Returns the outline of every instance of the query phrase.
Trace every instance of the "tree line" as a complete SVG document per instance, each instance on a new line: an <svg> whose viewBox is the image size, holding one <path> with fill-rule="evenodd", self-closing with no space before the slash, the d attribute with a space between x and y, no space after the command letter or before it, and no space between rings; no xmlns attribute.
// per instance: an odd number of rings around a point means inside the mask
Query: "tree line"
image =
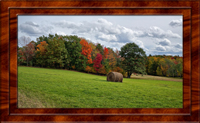
<svg viewBox="0 0 200 123"><path fill-rule="evenodd" d="M94 43L83 38L79 37L75 35L66 35L64 36L55 34L54 36L50 34L47 36L41 36L34 41L28 42L24 37L21 41L24 42L24 46L20 47L18 45L18 65L31 66L37 67L52 68L82 71L95 74L100 74L104 75L112 71L114 71L122 73L124 77L130 77L132 73L148 74L155 75L168 76L172 76L171 71L173 71L173 76L177 76L182 75L181 71L177 71L172 68L181 68L181 59L178 58L173 60L168 58L164 58L153 56L147 57L144 50L134 43L129 43L122 47L120 51L116 50L115 51L111 48L102 45L98 43Z"/></svg>
<svg viewBox="0 0 200 123"><path fill-rule="evenodd" d="M173 77L182 77L183 75L183 58L178 56L171 56L159 55L151 56L151 54L148 58L146 65L146 70L147 74L152 75L162 76Z"/></svg>

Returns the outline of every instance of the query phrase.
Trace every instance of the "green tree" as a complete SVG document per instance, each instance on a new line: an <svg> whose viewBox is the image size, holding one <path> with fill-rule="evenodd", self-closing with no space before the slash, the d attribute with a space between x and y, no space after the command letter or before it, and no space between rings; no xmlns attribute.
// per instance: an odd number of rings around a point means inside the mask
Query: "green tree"
<svg viewBox="0 0 200 123"><path fill-rule="evenodd" d="M102 45L98 43L96 47L96 49L100 52L102 56L104 55L104 51Z"/></svg>
<svg viewBox="0 0 200 123"><path fill-rule="evenodd" d="M103 62L104 67L105 67L106 72L107 74L110 70L109 61L108 59L104 59Z"/></svg>
<svg viewBox="0 0 200 123"><path fill-rule="evenodd" d="M65 64L68 64L69 63L68 54L68 53L65 47L64 41L62 37L56 37L58 36L54 37L53 39L48 39L48 43L49 43L47 47L47 54L46 52L47 58L47 64L50 66L48 67L59 68L63 68Z"/></svg>
<svg viewBox="0 0 200 123"><path fill-rule="evenodd" d="M18 61L18 65L22 65L24 63L25 59L23 55L23 48L22 47L18 47L18 53L17 51L18 56L17 54Z"/></svg>
<svg viewBox="0 0 200 123"><path fill-rule="evenodd" d="M162 76L162 71L160 67L158 65L156 72L157 75Z"/></svg>
<svg viewBox="0 0 200 123"><path fill-rule="evenodd" d="M178 61L177 67L176 71L177 69L177 76L182 77L183 73L183 62L182 58L177 58L177 63Z"/></svg>
<svg viewBox="0 0 200 123"><path fill-rule="evenodd" d="M69 55L68 59L69 57L70 60L68 64L67 63L65 67L69 69L72 69L72 66L74 66L76 70L83 71L81 70L85 70L86 66L87 58L83 55L81 54L82 50L82 47L80 43L81 39L77 36L63 36L63 38L65 41L65 47L67 50Z"/></svg>
<svg viewBox="0 0 200 123"><path fill-rule="evenodd" d="M142 75L146 73L145 71L146 71L145 65L145 61L147 58L144 50L134 43L129 43L127 44L121 48L120 54L123 59L122 63L123 65L123 69L127 72L128 76L129 79L130 77L133 72L139 73L143 74Z"/></svg>
<svg viewBox="0 0 200 123"><path fill-rule="evenodd" d="M37 41L36 44L36 45L40 44L40 42L46 41L44 42L48 43L48 37L47 37L43 35L44 36L41 36L35 40ZM50 34L49 33L49 35L50 35Z"/></svg>
<svg viewBox="0 0 200 123"><path fill-rule="evenodd" d="M155 57L150 57L148 60L148 74L153 75L157 75L157 72L156 72L158 65L159 61L159 57L153 56Z"/></svg>

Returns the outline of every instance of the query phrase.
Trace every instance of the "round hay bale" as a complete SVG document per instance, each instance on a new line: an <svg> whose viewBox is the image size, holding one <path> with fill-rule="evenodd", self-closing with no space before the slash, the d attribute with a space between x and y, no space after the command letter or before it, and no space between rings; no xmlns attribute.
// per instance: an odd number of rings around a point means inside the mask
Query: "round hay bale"
<svg viewBox="0 0 200 123"><path fill-rule="evenodd" d="M107 81L118 82L122 82L123 80L123 75L121 73L117 72L112 72L108 73L107 77Z"/></svg>

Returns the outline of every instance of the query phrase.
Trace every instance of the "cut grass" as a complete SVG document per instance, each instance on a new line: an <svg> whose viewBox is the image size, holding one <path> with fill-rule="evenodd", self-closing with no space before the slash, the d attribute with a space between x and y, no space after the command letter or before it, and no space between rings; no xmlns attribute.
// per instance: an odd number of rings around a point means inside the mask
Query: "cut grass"
<svg viewBox="0 0 200 123"><path fill-rule="evenodd" d="M37 99L38 98L31 95L28 95L28 96L24 93L20 91L18 93L18 108L45 108L45 106Z"/></svg>
<svg viewBox="0 0 200 123"><path fill-rule="evenodd" d="M28 104L33 103L30 107L33 108L44 108L42 107L51 108L182 108L183 104L183 87L182 82L165 81L157 80L133 79L124 78L123 83L115 82L110 82L106 81L106 76L102 76L94 75L78 72L65 70L51 69L38 68L26 67L18 67L18 106L23 108L27 107L28 109ZM24 95L29 98L21 98ZM34 103L36 99L36 103Z"/></svg>

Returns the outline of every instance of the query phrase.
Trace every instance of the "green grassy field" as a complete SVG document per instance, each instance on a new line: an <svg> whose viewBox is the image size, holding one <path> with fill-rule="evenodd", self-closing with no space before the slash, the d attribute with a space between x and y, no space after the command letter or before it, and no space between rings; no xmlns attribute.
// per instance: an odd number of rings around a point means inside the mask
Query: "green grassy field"
<svg viewBox="0 0 200 123"><path fill-rule="evenodd" d="M18 67L18 107L21 108L182 108L183 104L183 87L182 82L156 80L136 79L124 78L123 83L115 82L110 82L106 81L106 76L102 76L94 75L78 72L65 70L51 69L38 68L26 67Z"/></svg>

